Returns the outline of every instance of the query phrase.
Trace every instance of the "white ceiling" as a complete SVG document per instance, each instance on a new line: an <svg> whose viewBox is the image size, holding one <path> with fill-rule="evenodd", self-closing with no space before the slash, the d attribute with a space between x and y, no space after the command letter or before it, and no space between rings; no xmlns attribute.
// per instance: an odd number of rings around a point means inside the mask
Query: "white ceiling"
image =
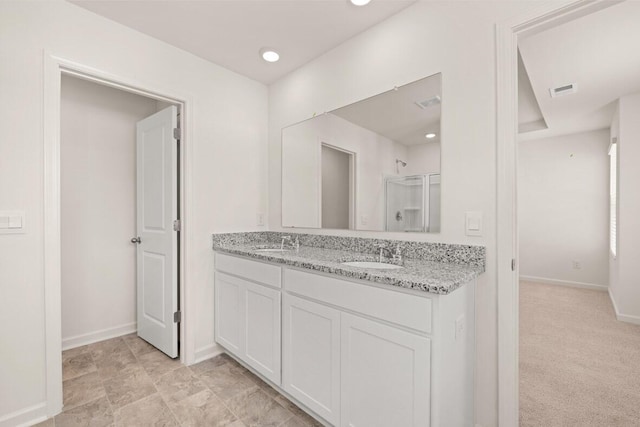
<svg viewBox="0 0 640 427"><path fill-rule="evenodd" d="M436 74L369 98L332 111L331 113L359 126L407 146L429 143L438 143L440 139L440 127L441 103L422 108L415 104L437 96L441 96L441 74ZM431 132L437 135L432 139L426 139L424 135Z"/></svg>
<svg viewBox="0 0 640 427"><path fill-rule="evenodd" d="M519 49L537 101L548 129L521 134L519 139L529 139L606 128L610 126L614 110L614 101L626 94L640 91L640 1L626 1L531 36L519 41ZM578 89L577 93L554 98L550 98L549 89L576 82Z"/></svg>
<svg viewBox="0 0 640 427"><path fill-rule="evenodd" d="M366 6L356 7L346 0L140 0L69 0L74 4L194 54L207 60L256 80L269 84L288 73L412 4L416 0L374 0ZM272 47L280 53L281 59L276 63L267 63L260 58L259 51L262 47Z"/></svg>

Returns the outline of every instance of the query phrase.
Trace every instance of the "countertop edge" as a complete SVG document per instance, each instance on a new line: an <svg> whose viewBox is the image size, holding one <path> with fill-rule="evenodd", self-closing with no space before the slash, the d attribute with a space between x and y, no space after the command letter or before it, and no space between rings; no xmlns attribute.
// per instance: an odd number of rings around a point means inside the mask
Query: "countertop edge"
<svg viewBox="0 0 640 427"><path fill-rule="evenodd" d="M461 272L461 276L455 280L450 280L444 285L439 285L420 282L413 280L399 280L387 277L379 276L372 272L365 269L344 268L334 265L325 265L321 262L316 263L309 261L306 262L271 256L267 253L257 253L253 251L236 248L232 248L220 246L214 246L213 250L217 252L239 256L249 259L273 263L318 272L329 274L338 278L361 280L379 284L424 292L439 295L446 295L451 293L465 284L475 279L485 271L468 266L459 265L470 270Z"/></svg>

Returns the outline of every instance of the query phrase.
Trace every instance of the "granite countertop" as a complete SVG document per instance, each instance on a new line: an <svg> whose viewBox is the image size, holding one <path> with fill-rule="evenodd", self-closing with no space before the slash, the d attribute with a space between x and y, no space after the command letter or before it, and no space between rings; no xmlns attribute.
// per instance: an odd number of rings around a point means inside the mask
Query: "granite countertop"
<svg viewBox="0 0 640 427"><path fill-rule="evenodd" d="M269 248L280 248L279 244L263 242L236 242L229 241L214 243L214 250L225 253L244 256L249 258L332 274L342 277L370 281L378 283L437 294L448 294L466 283L471 281L484 271L484 266L430 261L422 259L405 259L404 268L400 269L384 270L367 268L351 267L340 263L351 261L378 261L378 257L370 253L362 253L345 250L304 246L300 246L299 251L292 250L281 252L259 252L258 249Z"/></svg>

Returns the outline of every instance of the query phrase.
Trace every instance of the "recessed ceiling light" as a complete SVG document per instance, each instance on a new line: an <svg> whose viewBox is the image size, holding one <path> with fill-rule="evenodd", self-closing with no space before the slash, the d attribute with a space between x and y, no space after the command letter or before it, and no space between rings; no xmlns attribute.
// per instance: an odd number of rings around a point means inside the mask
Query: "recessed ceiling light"
<svg viewBox="0 0 640 427"><path fill-rule="evenodd" d="M276 62L279 60L280 56L276 51L271 48L263 48L260 50L260 54L263 59L268 62Z"/></svg>
<svg viewBox="0 0 640 427"><path fill-rule="evenodd" d="M368 4L371 0L350 0L351 3L356 6L363 6Z"/></svg>
<svg viewBox="0 0 640 427"><path fill-rule="evenodd" d="M428 133L424 136L428 139L432 139L436 137L436 134L434 133Z"/></svg>

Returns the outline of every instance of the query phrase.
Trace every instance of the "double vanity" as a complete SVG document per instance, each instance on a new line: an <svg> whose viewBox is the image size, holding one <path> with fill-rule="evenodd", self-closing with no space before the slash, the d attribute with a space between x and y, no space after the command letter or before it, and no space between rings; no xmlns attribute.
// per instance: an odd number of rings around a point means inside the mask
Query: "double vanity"
<svg viewBox="0 0 640 427"><path fill-rule="evenodd" d="M474 298L476 277L484 271L485 247L301 234L286 235L276 232L217 234L212 237L215 254L215 340L229 353L325 425L362 427L415 426L473 426L474 404L475 322Z"/></svg>

